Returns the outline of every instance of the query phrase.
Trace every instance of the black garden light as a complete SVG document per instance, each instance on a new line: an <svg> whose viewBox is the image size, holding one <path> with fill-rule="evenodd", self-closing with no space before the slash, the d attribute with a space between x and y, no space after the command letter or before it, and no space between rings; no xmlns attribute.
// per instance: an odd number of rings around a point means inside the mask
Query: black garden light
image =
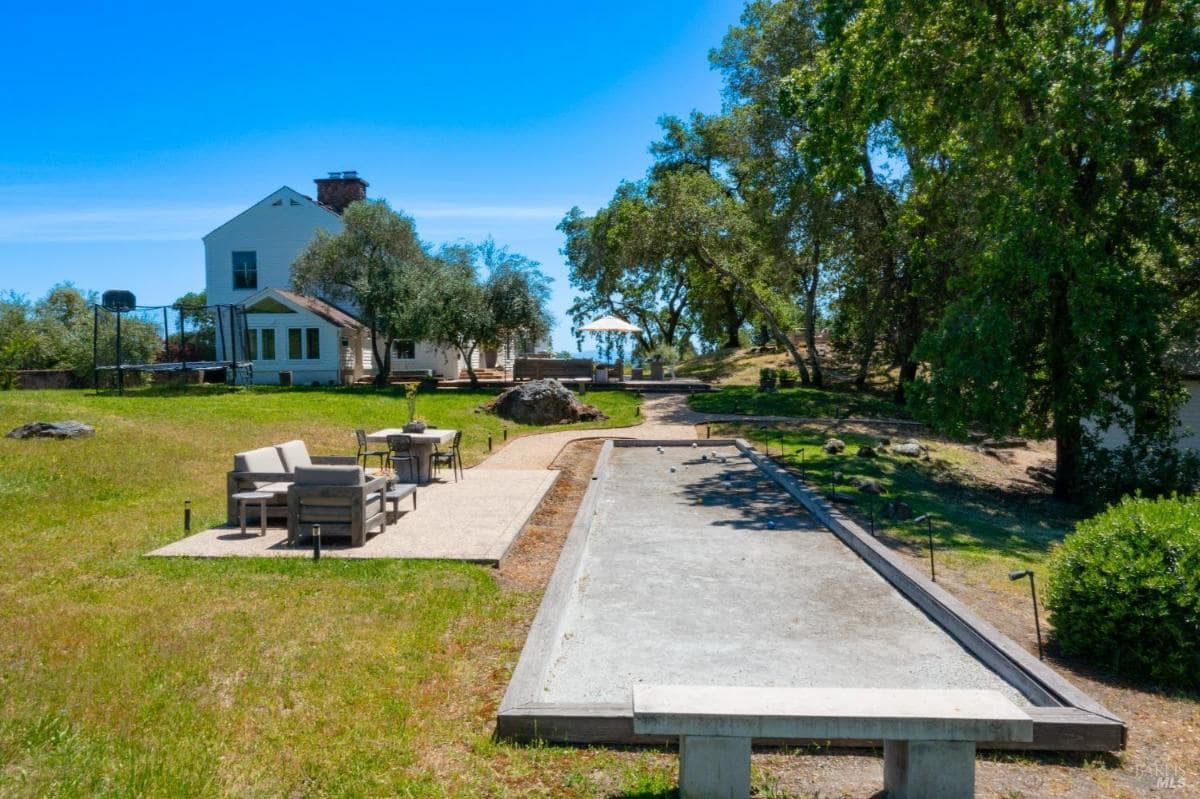
<svg viewBox="0 0 1200 799"><path fill-rule="evenodd" d="M190 532L191 528L191 517L192 513L191 508L191 500L184 500L184 532Z"/></svg>
<svg viewBox="0 0 1200 799"><path fill-rule="evenodd" d="M925 523L927 528L931 574L931 580L936 583L936 570L934 556L934 549L932 523L932 519L930 514L924 514L914 519L912 523L917 524Z"/></svg>
<svg viewBox="0 0 1200 799"><path fill-rule="evenodd" d="M1040 626L1039 610L1038 606L1034 571L1030 569L1010 571L1009 576L1010 581L1016 581L1028 576L1030 581L1031 593L1035 618L1035 627L1037 635L1039 661L1043 659L1043 647Z"/></svg>
<svg viewBox="0 0 1200 799"><path fill-rule="evenodd" d="M320 525L313 525L312 537L313 541L313 552L312 557L314 561L319 561L321 558L321 536Z"/></svg>

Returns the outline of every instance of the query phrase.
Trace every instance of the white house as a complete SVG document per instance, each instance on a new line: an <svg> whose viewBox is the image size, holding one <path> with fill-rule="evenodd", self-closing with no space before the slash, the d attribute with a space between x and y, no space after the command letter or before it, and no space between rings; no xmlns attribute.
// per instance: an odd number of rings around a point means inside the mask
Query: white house
<svg viewBox="0 0 1200 799"><path fill-rule="evenodd" d="M290 290L292 264L319 229L334 233L342 231L341 212L353 201L365 199L368 183L353 172L339 172L317 180L317 200L284 186L204 236L207 298L212 305L237 305L245 307L247 336L233 336L224 321L217 342L218 360L251 360L255 383L278 383L280 372L291 372L296 384L350 382L375 375L375 368L367 328L350 310L319 298L300 295ZM458 379L467 365L457 353L426 342L397 342L392 355L392 373L411 374L426 372L448 379ZM502 351L477 352L472 359L474 368L505 368L511 365L514 353L508 348Z"/></svg>
<svg viewBox="0 0 1200 799"><path fill-rule="evenodd" d="M1180 435L1176 445L1179 449L1200 452L1200 341L1193 345L1177 349L1168 356L1180 373L1182 385L1187 397L1175 410L1176 431ZM1114 425L1098 433L1101 446L1112 449L1118 448L1130 442L1127 431L1118 426Z"/></svg>

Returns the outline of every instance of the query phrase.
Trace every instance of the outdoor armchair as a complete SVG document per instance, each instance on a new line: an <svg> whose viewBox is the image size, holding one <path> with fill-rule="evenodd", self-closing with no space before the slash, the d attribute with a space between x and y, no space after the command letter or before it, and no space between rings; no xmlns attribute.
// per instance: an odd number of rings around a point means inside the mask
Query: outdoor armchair
<svg viewBox="0 0 1200 799"><path fill-rule="evenodd" d="M288 541L297 541L302 531L311 532L313 525L320 525L322 538L335 537L349 537L352 547L365 545L367 534L376 529L382 533L386 526L385 495L388 481L383 477L366 478L363 468L355 466L297 466L294 480L287 492L288 514Z"/></svg>

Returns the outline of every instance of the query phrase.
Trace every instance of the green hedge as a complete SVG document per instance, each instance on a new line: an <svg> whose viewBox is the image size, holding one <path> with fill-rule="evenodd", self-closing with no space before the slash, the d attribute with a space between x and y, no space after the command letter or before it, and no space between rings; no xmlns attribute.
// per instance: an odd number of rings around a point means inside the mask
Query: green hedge
<svg viewBox="0 0 1200 799"><path fill-rule="evenodd" d="M1123 676L1151 680L1163 686L1200 688L1200 497L1151 500L1128 498L1093 518L1081 522L1051 557L1047 604L1052 614L1055 641L1065 653L1080 656Z"/></svg>

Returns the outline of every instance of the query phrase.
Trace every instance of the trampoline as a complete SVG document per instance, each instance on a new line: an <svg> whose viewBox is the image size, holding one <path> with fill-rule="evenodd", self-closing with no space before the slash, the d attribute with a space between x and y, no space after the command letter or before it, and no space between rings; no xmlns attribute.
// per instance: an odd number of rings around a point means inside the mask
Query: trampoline
<svg viewBox="0 0 1200 799"><path fill-rule="evenodd" d="M132 292L114 290L104 292L101 303L93 305L93 383L98 392L101 387L101 375L112 375L112 385L119 393L124 391L127 374L154 375L168 373L186 374L221 369L225 370L225 380L230 383L249 382L253 373L253 356L244 306L233 304L199 305L184 304L162 305L138 305Z"/></svg>

